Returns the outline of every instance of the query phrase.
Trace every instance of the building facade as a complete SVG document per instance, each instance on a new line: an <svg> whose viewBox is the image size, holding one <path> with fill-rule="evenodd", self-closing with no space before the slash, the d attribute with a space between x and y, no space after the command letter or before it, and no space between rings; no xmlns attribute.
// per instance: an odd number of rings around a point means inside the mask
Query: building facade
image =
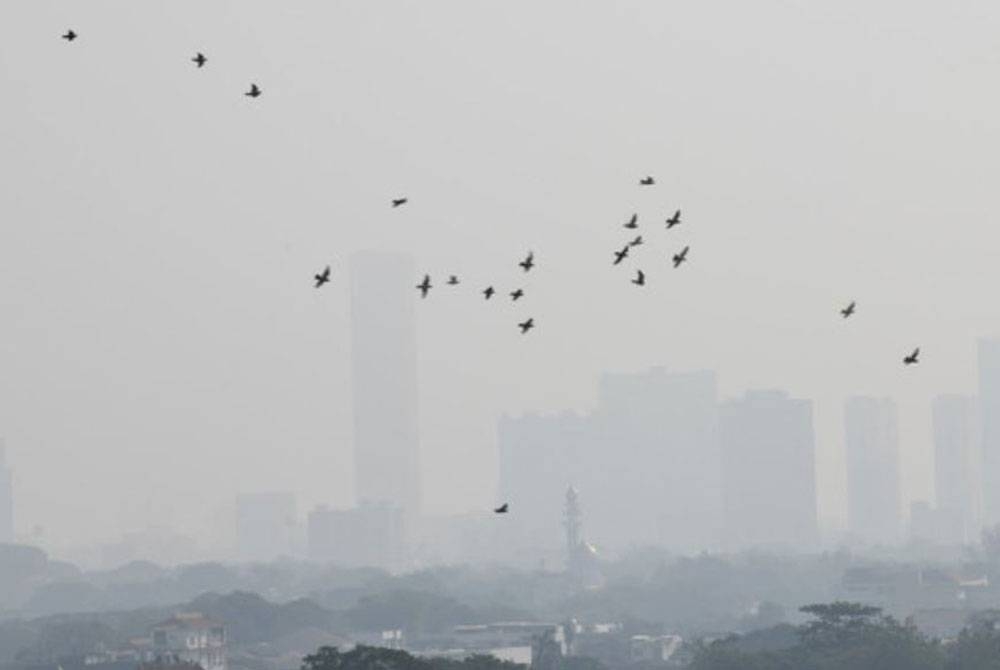
<svg viewBox="0 0 1000 670"><path fill-rule="evenodd" d="M981 529L982 482L981 467L981 419L976 398L962 395L943 395L935 398L932 403L932 418L935 460L935 476L936 508L938 515L943 521L941 525L942 535L934 539L950 543L969 543L978 541Z"/></svg>
<svg viewBox="0 0 1000 670"><path fill-rule="evenodd" d="M331 562L344 567L378 567L391 570L399 568L404 557L405 528L404 515L398 507L385 503L365 503L355 508L347 509L333 509L323 506L311 511L308 518L308 549L310 558L318 561Z"/></svg>
<svg viewBox="0 0 1000 670"><path fill-rule="evenodd" d="M868 544L893 544L900 540L901 531L898 428L896 404L890 399L856 396L848 399L845 406L845 424L849 530L856 539Z"/></svg>
<svg viewBox="0 0 1000 670"><path fill-rule="evenodd" d="M227 636L224 624L210 619L199 613L181 613L154 626L151 632L153 655L159 662L168 664L189 663L199 666L204 670L227 670Z"/></svg>
<svg viewBox="0 0 1000 670"><path fill-rule="evenodd" d="M1000 523L1000 339L983 339L978 342L978 364L979 408L981 420L981 458L982 524L987 527Z"/></svg>

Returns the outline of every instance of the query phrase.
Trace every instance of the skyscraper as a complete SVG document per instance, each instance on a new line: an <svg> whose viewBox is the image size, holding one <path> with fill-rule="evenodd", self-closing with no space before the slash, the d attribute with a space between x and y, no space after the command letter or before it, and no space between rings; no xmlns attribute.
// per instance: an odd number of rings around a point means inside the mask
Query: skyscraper
<svg viewBox="0 0 1000 670"><path fill-rule="evenodd" d="M980 456L981 452L981 427L978 406L976 398L960 395L943 395L935 398L932 404L932 415L935 457L935 479L937 511L946 522L941 527L949 536L934 539L962 543L978 540L980 534L981 490Z"/></svg>
<svg viewBox="0 0 1000 670"><path fill-rule="evenodd" d="M409 256L392 253L362 252L351 259L351 304L356 498L359 503L386 503L397 506L409 517L419 514L419 440L417 418L417 369L414 294L414 266Z"/></svg>
<svg viewBox="0 0 1000 670"><path fill-rule="evenodd" d="M296 511L296 502L293 493L257 493L240 495L237 499L237 540L239 557L243 560L254 561L270 561L282 556L291 556L294 552L294 542L298 525Z"/></svg>
<svg viewBox="0 0 1000 670"><path fill-rule="evenodd" d="M863 541L877 544L897 542L900 535L900 497L897 410L894 402L889 399L856 396L848 399L845 408L846 454L848 494L848 514L850 531Z"/></svg>
<svg viewBox="0 0 1000 670"><path fill-rule="evenodd" d="M720 407L720 429L723 458L723 485L725 508L727 547L734 550L753 546L788 547L801 550L815 547L819 540L817 513L815 469L815 442L811 401L791 398L783 391L748 391L743 398L727 401Z"/></svg>
<svg viewBox="0 0 1000 670"><path fill-rule="evenodd" d="M978 367L982 449L982 522L984 526L990 526L1000 523L1000 339L983 339L978 342Z"/></svg>
<svg viewBox="0 0 1000 670"><path fill-rule="evenodd" d="M2 439L0 439L0 543L12 543L14 539L13 516L13 497L11 473L5 462L6 453L5 446Z"/></svg>

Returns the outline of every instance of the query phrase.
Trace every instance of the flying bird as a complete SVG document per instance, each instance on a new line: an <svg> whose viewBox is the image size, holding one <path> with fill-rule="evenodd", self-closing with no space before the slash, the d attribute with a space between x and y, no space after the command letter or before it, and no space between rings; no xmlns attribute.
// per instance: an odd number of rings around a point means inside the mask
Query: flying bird
<svg viewBox="0 0 1000 670"><path fill-rule="evenodd" d="M527 256L523 261L519 263L519 266L526 272L530 271L534 266L534 257L533 252L529 252Z"/></svg>
<svg viewBox="0 0 1000 670"><path fill-rule="evenodd" d="M522 334L526 334L528 331L534 327L534 323L533 318L530 318L525 321L518 324Z"/></svg>
<svg viewBox="0 0 1000 670"><path fill-rule="evenodd" d="M668 230L673 227L680 224L681 220L681 210L677 209L671 218L666 219L667 228Z"/></svg>
<svg viewBox="0 0 1000 670"><path fill-rule="evenodd" d="M652 176L646 176L645 178L641 179L639 183L644 186L653 185L655 182Z"/></svg>
<svg viewBox="0 0 1000 670"><path fill-rule="evenodd" d="M65 40L71 42L77 38L77 34L72 30L68 30L68 31L60 37Z"/></svg>
<svg viewBox="0 0 1000 670"><path fill-rule="evenodd" d="M645 286L645 276L642 270L637 270L637 275L635 279L631 280L634 285L641 286Z"/></svg>
<svg viewBox="0 0 1000 670"><path fill-rule="evenodd" d="M327 265L322 273L314 275L315 284L315 288L319 288L330 281L331 267Z"/></svg>
<svg viewBox="0 0 1000 670"><path fill-rule="evenodd" d="M408 203L408 198L404 197L402 198L397 198L392 200L391 203L392 208L397 208L402 205Z"/></svg>
<svg viewBox="0 0 1000 670"><path fill-rule="evenodd" d="M908 356L904 357L903 362L906 365L910 365L918 363L918 359L920 351L920 348L918 347Z"/></svg>
<svg viewBox="0 0 1000 670"><path fill-rule="evenodd" d="M447 282L448 285L457 285L459 284L459 280L456 275L450 275L450 276Z"/></svg>
<svg viewBox="0 0 1000 670"><path fill-rule="evenodd" d="M491 299L495 292L495 291L493 286L490 286L485 289L482 292L486 300Z"/></svg>
<svg viewBox="0 0 1000 670"><path fill-rule="evenodd" d="M613 265L617 265L621 263L628 255L629 245L627 244L619 251L614 252L615 258Z"/></svg>
<svg viewBox="0 0 1000 670"><path fill-rule="evenodd" d="M635 212L631 217L627 223L623 224L623 227L627 229L634 229L638 227L637 220L638 216Z"/></svg>
<svg viewBox="0 0 1000 670"><path fill-rule="evenodd" d="M630 242L628 244L629 247L635 247L643 244L643 239L641 235L639 235L634 239Z"/></svg>
<svg viewBox="0 0 1000 670"><path fill-rule="evenodd" d="M424 278L422 282L415 287L421 291L421 297L426 298L428 293L432 286L429 275L425 274Z"/></svg>
<svg viewBox="0 0 1000 670"><path fill-rule="evenodd" d="M674 255L672 259L673 261L674 268L679 267L682 263L686 261L687 254L689 250L689 246L685 246L679 253Z"/></svg>
<svg viewBox="0 0 1000 670"><path fill-rule="evenodd" d="M509 503L505 503L500 506L494 509L494 513L499 514L504 514L508 513L509 507Z"/></svg>
<svg viewBox="0 0 1000 670"><path fill-rule="evenodd" d="M199 52L191 59L197 66L198 69L202 68L206 64L207 60L203 53Z"/></svg>
<svg viewBox="0 0 1000 670"><path fill-rule="evenodd" d="M524 294L523 290L519 288L514 291L509 294L514 302L521 298Z"/></svg>
<svg viewBox="0 0 1000 670"><path fill-rule="evenodd" d="M248 97L255 98L260 96L262 92L256 83L252 83L249 91L243 94Z"/></svg>
<svg viewBox="0 0 1000 670"><path fill-rule="evenodd" d="M846 319L854 314L857 302L853 301L844 308L839 311L842 317Z"/></svg>

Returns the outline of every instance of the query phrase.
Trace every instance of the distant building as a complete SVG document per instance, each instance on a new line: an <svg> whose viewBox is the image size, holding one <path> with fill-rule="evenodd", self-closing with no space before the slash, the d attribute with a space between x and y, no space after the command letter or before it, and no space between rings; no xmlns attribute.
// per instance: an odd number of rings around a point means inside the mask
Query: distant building
<svg viewBox="0 0 1000 670"><path fill-rule="evenodd" d="M0 438L0 543L14 543L13 506L13 497L12 476L5 459L5 444Z"/></svg>
<svg viewBox="0 0 1000 670"><path fill-rule="evenodd" d="M720 427L723 457L723 485L725 505L727 548L734 550L751 547L808 549L817 546L819 538L817 513L815 469L815 440L811 401L791 398L782 391L749 391L743 398L724 402L720 409Z"/></svg>
<svg viewBox="0 0 1000 670"><path fill-rule="evenodd" d="M224 624L207 618L199 613L182 613L175 616L154 626L151 632L153 653L157 663L169 665L184 664L193 664L199 666L204 670L227 670L227 636Z"/></svg>
<svg viewBox="0 0 1000 670"><path fill-rule="evenodd" d="M973 543L979 540L981 525L982 486L981 463L981 421L976 398L959 395L943 395L935 398L932 404L932 414L935 460L936 509L943 520L942 535L932 539L947 543Z"/></svg>
<svg viewBox="0 0 1000 670"><path fill-rule="evenodd" d="M889 399L856 396L848 399L845 408L845 418L849 529L854 536L866 543L879 544L894 544L900 539L900 495L897 414L895 403Z"/></svg>
<svg viewBox="0 0 1000 670"><path fill-rule="evenodd" d="M408 517L415 518L420 512L419 480L419 439L417 417L417 372L414 294L415 270L411 257L400 254L365 252L351 258L351 307L356 497L358 503L388 504L401 509Z"/></svg>
<svg viewBox="0 0 1000 670"><path fill-rule="evenodd" d="M240 559L250 561L270 561L282 556L293 555L295 534L297 529L297 517L295 496L290 493L255 493L239 495L237 499L237 546Z"/></svg>
<svg viewBox="0 0 1000 670"><path fill-rule="evenodd" d="M1000 523L1000 339L981 339L978 344L978 374L982 448L982 524L987 527Z"/></svg>
<svg viewBox="0 0 1000 670"><path fill-rule="evenodd" d="M530 517L519 517L518 527L525 548L557 558L565 554L559 536L564 491L572 484L586 491L588 506L588 533L598 547L626 548L637 543L660 544L683 553L717 548L721 529L721 461L719 453L716 380L712 372L670 373L657 367L642 374L607 374L601 378L597 407L588 415L569 412L547 416L531 414L516 418L504 417L499 423L500 499L515 501L518 507L532 510Z"/></svg>
<svg viewBox="0 0 1000 670"><path fill-rule="evenodd" d="M345 567L379 567L391 570L400 567L403 556L403 549L405 534L404 515L398 507L386 504L363 504L355 508L339 510L319 507L310 512L308 519L308 547L310 558L317 561L332 562Z"/></svg>

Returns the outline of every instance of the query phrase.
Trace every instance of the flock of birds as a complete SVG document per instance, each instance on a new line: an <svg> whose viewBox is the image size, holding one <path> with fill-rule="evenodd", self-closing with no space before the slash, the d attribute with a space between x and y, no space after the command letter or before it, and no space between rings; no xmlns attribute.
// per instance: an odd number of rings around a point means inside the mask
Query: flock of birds
<svg viewBox="0 0 1000 670"><path fill-rule="evenodd" d="M614 251L612 265L617 266L629 258L630 251L644 244L643 236L640 234L624 244L622 248ZM332 268L328 264L322 271L314 275L314 286L318 289L331 281ZM420 292L421 298L426 298L433 287L430 275L425 273L422 281L414 287ZM671 256L674 270L686 262L690 247L685 245L681 250ZM535 266L534 252L529 251L527 256L517 264L525 273L530 272ZM681 210L677 209L665 222L667 231L681 224ZM535 327L534 317L530 317L516 324L523 336ZM903 358L903 364L909 366L919 362L920 348L918 347ZM257 83L251 82L249 89L243 95L256 100L263 92ZM209 60L202 52L198 52L190 59L198 69L203 68ZM845 320L854 315L857 307L856 301L852 301L839 312ZM640 287L646 285L646 276L642 269L637 268L635 277L630 282ZM634 213L623 226L626 230L635 230L639 228L638 214ZM490 300L497 294L494 285L488 285L481 292L485 300ZM398 197L391 200L390 205L394 210L408 203L408 197ZM509 292L510 299L515 302L523 298L525 294L521 287ZM71 28L60 37L68 42L74 42L79 36ZM639 185L644 187L656 185L655 179L648 175L639 180ZM505 503L493 509L495 514L506 514L509 510L509 503ZM449 275L446 284L452 286L458 285L460 281L456 275Z"/></svg>

